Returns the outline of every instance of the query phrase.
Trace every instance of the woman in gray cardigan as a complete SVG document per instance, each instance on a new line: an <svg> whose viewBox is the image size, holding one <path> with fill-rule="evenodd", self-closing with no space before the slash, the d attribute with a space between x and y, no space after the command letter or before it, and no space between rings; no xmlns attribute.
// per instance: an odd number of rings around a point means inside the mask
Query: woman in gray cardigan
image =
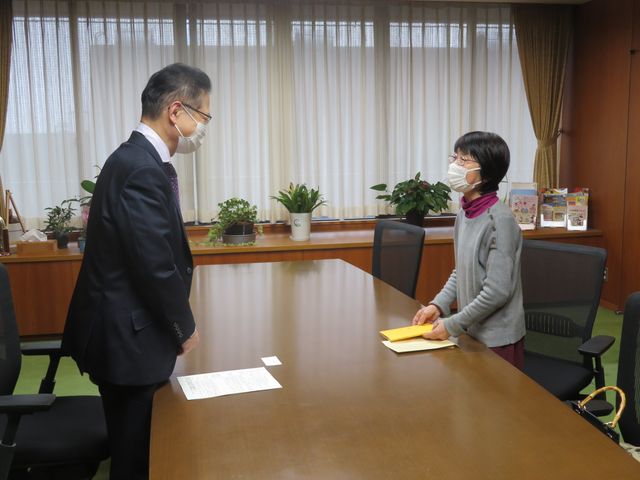
<svg viewBox="0 0 640 480"><path fill-rule="evenodd" d="M434 329L423 336L428 339L440 340L466 333L482 342L503 358L519 368L523 369L525 328L520 271L520 258L522 246L522 234L509 207L499 201L497 194L498 186L508 169L510 156L508 146L500 136L487 132L469 132L455 142L455 153L450 156L449 182L453 190L464 193L461 203L462 208L457 216L454 229L455 268L443 288L429 304L417 311L412 324L434 323ZM458 311L451 315L450 305L457 299Z"/></svg>

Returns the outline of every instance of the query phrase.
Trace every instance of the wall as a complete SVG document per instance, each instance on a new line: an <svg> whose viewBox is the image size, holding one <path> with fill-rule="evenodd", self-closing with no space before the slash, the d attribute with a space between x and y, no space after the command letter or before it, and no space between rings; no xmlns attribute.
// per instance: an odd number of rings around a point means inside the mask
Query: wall
<svg viewBox="0 0 640 480"><path fill-rule="evenodd" d="M582 186L591 188L590 209L590 227L602 230L608 254L608 278L603 291L603 304L619 310L623 304L626 293L632 288L640 289L640 279L637 272L632 275L623 267L631 258L622 254L640 248L637 233L623 242L625 230L625 215L630 217L638 213L627 197L627 192L634 189L636 197L640 192L640 176L627 176L627 159L631 74L631 54L634 3L639 4L640 0L594 0L576 7L574 39L569 66L563 112L563 131L561 155L560 183L569 187ZM636 86L640 85L636 72L635 76Z"/></svg>
<svg viewBox="0 0 640 480"><path fill-rule="evenodd" d="M622 277L621 300L624 301L631 293L640 289L640 1L636 0L634 4L633 23L633 34L630 61L630 77L627 152L625 202L623 236L623 247L624 257L622 263Z"/></svg>

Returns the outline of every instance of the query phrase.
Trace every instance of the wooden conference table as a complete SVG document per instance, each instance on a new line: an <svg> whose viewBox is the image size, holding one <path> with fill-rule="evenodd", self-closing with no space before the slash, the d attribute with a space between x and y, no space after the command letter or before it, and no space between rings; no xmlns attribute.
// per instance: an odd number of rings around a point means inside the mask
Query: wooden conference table
<svg viewBox="0 0 640 480"><path fill-rule="evenodd" d="M153 413L150 466L150 479L427 479L623 479L640 478L640 465L621 449L519 371L470 338L462 336L459 348L399 355L381 345L378 330L407 324L419 304L363 271L341 260L316 261L200 266L195 270L191 299L201 338L199 348L178 361L172 380L155 394ZM262 366L261 357L277 355L283 365L267 368L284 388L188 402L174 376Z"/></svg>

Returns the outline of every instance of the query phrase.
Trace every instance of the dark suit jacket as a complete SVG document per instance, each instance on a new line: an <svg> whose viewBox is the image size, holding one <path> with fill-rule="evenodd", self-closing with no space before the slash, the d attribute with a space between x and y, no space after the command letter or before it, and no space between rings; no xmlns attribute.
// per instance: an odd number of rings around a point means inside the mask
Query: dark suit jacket
<svg viewBox="0 0 640 480"><path fill-rule="evenodd" d="M188 300L193 268L192 258L180 211L156 150L140 132L133 132L129 140L121 145L107 160L99 175L91 202L84 258L69 309L63 339L63 349L75 359L81 371L88 372L96 381L120 385L148 385L166 380L172 373L180 346L196 329Z"/></svg>

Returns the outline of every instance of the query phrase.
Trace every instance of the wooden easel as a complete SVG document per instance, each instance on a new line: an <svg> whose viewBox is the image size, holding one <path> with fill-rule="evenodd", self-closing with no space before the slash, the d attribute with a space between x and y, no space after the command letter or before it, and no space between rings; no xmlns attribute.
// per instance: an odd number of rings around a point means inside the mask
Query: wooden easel
<svg viewBox="0 0 640 480"><path fill-rule="evenodd" d="M4 209L5 209L3 217L5 219L5 223L8 225L10 221L9 214L10 216L10 210L9 205L11 205L17 217L21 227L23 233L26 233L26 229L22 218L17 207L13 196L11 190L6 190L5 196Z"/></svg>

